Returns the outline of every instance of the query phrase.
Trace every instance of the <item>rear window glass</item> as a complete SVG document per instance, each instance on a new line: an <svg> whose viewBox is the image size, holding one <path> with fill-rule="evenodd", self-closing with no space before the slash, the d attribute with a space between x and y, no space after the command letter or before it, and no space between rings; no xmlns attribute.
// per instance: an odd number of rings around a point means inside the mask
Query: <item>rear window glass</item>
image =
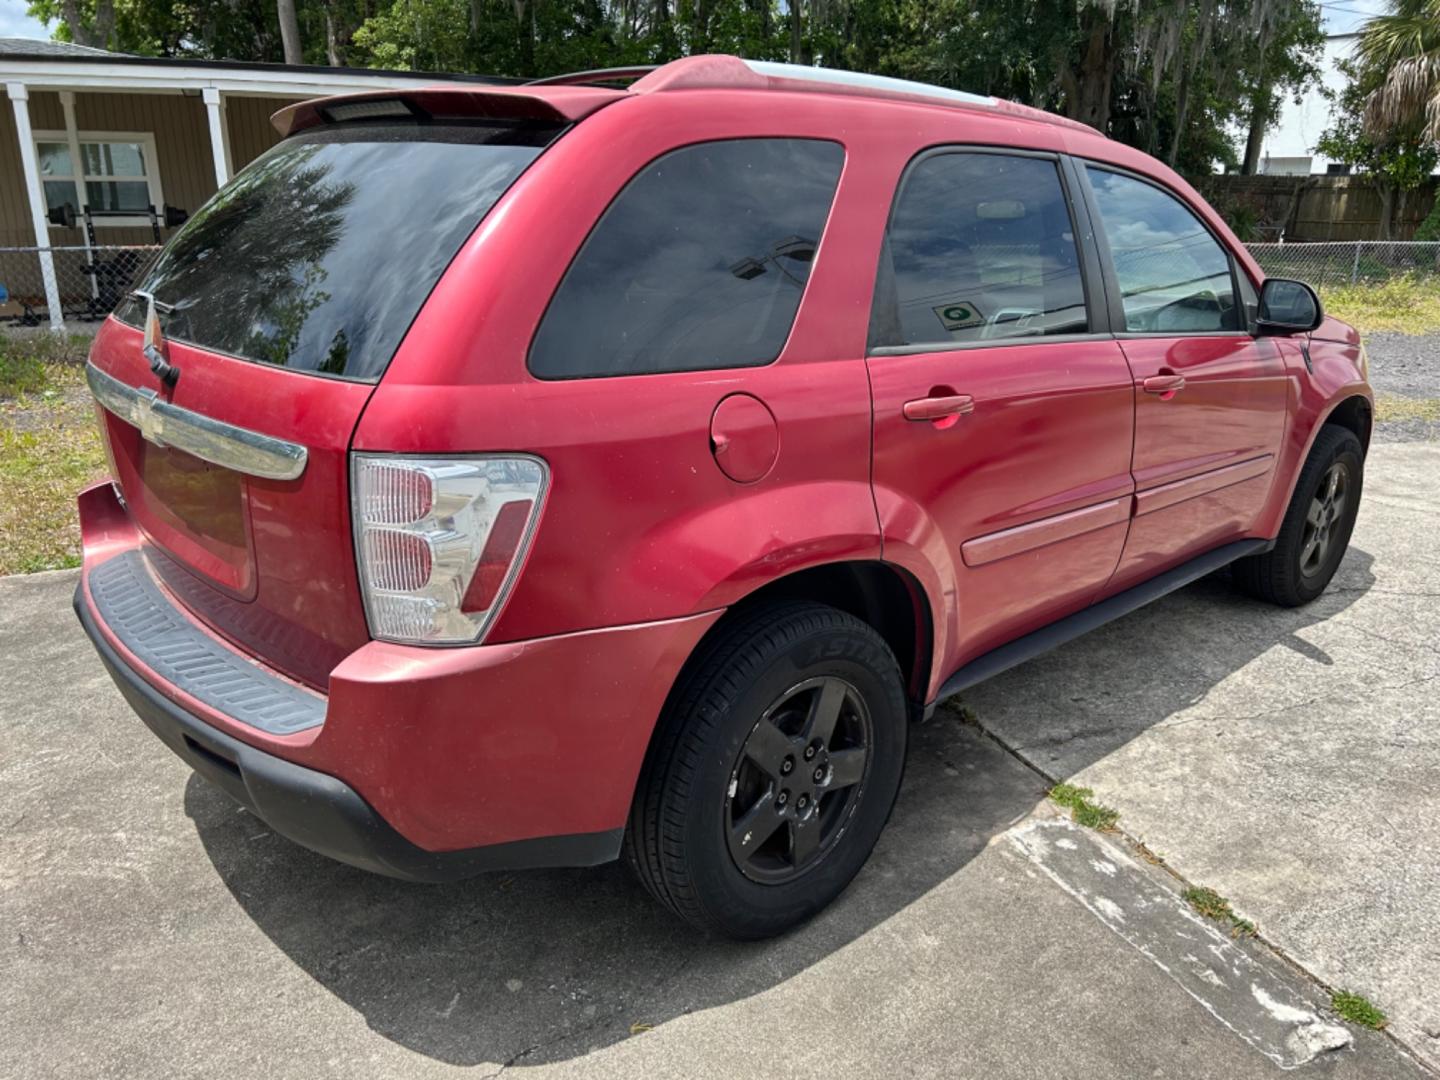
<svg viewBox="0 0 1440 1080"><path fill-rule="evenodd" d="M529 368L538 377L560 379L757 366L776 360L790 332L831 205L844 159L842 147L832 142L795 139L750 139L707 142L676 150L652 162L623 189L590 234L551 301L530 351Z"/></svg>
<svg viewBox="0 0 1440 1080"><path fill-rule="evenodd" d="M361 123L309 130L282 142L244 169L175 235L139 288L155 295L168 337L246 360L353 379L374 380L380 376L440 275L484 215L559 130L553 125L467 126ZM128 301L116 314L126 322L139 326L144 314L138 301Z"/></svg>

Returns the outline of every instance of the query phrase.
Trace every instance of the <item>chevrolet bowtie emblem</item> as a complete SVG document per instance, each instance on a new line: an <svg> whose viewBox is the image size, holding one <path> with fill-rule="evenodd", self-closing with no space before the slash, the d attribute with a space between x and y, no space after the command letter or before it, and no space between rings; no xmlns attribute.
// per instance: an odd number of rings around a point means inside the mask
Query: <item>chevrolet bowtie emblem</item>
<svg viewBox="0 0 1440 1080"><path fill-rule="evenodd" d="M156 301L152 293L137 290L130 294L145 301L146 305L142 351L153 373L166 385L173 386L178 378L180 369L169 362L167 344L160 321Z"/></svg>

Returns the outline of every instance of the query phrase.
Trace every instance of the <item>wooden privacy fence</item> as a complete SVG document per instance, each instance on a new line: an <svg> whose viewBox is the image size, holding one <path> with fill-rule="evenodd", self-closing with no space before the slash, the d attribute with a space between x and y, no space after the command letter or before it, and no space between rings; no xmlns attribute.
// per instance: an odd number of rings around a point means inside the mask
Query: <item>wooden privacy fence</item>
<svg viewBox="0 0 1440 1080"><path fill-rule="evenodd" d="M1256 241L1354 241L1379 239L1383 205L1379 192L1365 176L1267 176L1222 175L1204 178L1198 185L1206 197L1242 232L1251 231ZM1437 198L1434 178L1415 191L1395 193L1391 233L1391 240L1410 240Z"/></svg>

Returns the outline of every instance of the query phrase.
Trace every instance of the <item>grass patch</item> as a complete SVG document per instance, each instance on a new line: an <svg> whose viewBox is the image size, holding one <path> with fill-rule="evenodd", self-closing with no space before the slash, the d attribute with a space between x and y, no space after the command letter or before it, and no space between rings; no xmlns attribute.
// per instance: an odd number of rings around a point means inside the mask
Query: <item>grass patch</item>
<svg viewBox="0 0 1440 1080"><path fill-rule="evenodd" d="M1071 810L1072 820L1083 826L1103 831L1114 830L1119 817L1118 811L1093 801L1094 790L1064 783L1053 786L1048 793L1050 799L1057 804Z"/></svg>
<svg viewBox="0 0 1440 1080"><path fill-rule="evenodd" d="M24 394L42 392L47 386L47 374L45 364L30 352L5 350L0 344L0 397L13 398Z"/></svg>
<svg viewBox="0 0 1440 1080"><path fill-rule="evenodd" d="M1421 421L1440 422L1440 398L1412 398L1394 395L1378 395L1375 402L1375 421L1380 422L1409 421Z"/></svg>
<svg viewBox="0 0 1440 1080"><path fill-rule="evenodd" d="M85 387L83 369L68 359L52 360L44 345L33 365L23 360L15 367L29 371L25 387L12 394L0 386L0 574L24 573L79 565L79 531L75 511L76 492L108 472L91 400ZM8 340L0 344L7 356L25 356Z"/></svg>
<svg viewBox="0 0 1440 1080"><path fill-rule="evenodd" d="M1338 1015L1349 1022L1379 1031L1388 1025L1388 1019L1382 1011L1361 994L1345 991L1337 991L1332 996L1332 1006Z"/></svg>
<svg viewBox="0 0 1440 1080"><path fill-rule="evenodd" d="M1382 283L1332 286L1322 290L1322 301L1326 312L1351 324L1362 332L1391 331L1414 335L1440 332L1440 281L1433 277L1401 276Z"/></svg>
<svg viewBox="0 0 1440 1080"><path fill-rule="evenodd" d="M1182 893L1182 898L1198 913L1207 918L1229 925L1232 937L1255 936L1258 931L1256 926L1252 921L1238 917L1227 899L1211 888L1200 886L1189 886Z"/></svg>

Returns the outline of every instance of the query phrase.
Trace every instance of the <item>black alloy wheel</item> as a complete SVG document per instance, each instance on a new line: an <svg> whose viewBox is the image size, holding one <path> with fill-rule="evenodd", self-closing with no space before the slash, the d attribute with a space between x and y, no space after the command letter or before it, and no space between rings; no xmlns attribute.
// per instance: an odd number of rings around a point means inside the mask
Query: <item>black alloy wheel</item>
<svg viewBox="0 0 1440 1080"><path fill-rule="evenodd" d="M810 601L779 601L745 606L722 619L696 649L666 703L641 770L623 850L634 873L657 900L702 931L748 940L774 936L813 916L843 892L867 860L890 814L903 774L909 714L904 685L893 651L873 626L843 611Z"/></svg>
<svg viewBox="0 0 1440 1080"><path fill-rule="evenodd" d="M1327 565L1331 547L1342 522L1346 517L1350 487L1349 472L1345 462L1337 459L1328 467L1307 511L1300 549L1300 573L1307 578L1314 578Z"/></svg>
<svg viewBox="0 0 1440 1080"><path fill-rule="evenodd" d="M819 865L838 840L863 796L873 734L869 711L856 688L835 675L807 679L783 693L758 721L742 747L727 789L725 822L730 853L740 871L752 881L775 884L793 880Z"/></svg>

